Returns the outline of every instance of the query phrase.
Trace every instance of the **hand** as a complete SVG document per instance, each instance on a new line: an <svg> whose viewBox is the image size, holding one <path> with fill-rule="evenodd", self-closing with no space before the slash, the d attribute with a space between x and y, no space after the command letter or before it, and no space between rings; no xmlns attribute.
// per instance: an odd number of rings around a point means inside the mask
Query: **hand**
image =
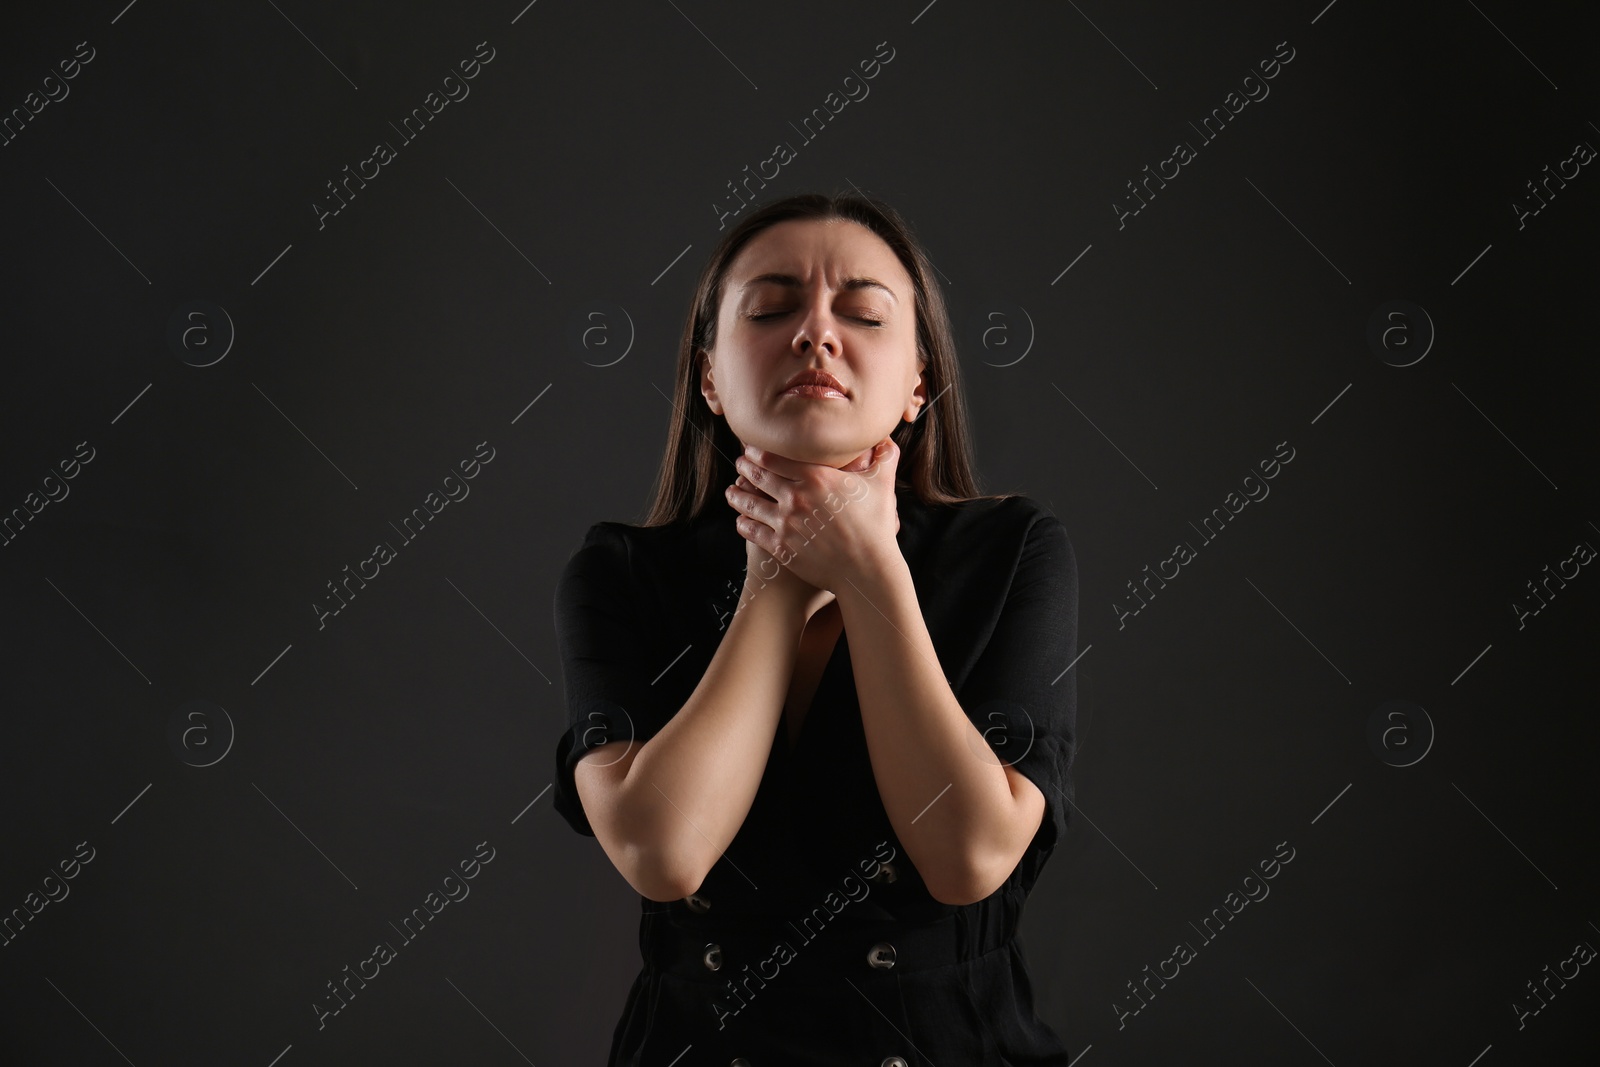
<svg viewBox="0 0 1600 1067"><path fill-rule="evenodd" d="M779 598L789 604L802 620L809 620L815 611L833 598L833 593L812 586L781 565L764 549L755 542L746 539L746 575L738 610L742 610L758 594ZM770 501L741 476L734 485L742 491L753 492ZM737 507L730 498L730 507Z"/></svg>
<svg viewBox="0 0 1600 1067"><path fill-rule="evenodd" d="M894 487L900 449L887 437L842 469L792 459L750 447L734 462L742 478L728 493L729 503L741 513L736 526L745 539L798 578L817 589L835 593L877 569L885 553L897 553L898 515Z"/></svg>

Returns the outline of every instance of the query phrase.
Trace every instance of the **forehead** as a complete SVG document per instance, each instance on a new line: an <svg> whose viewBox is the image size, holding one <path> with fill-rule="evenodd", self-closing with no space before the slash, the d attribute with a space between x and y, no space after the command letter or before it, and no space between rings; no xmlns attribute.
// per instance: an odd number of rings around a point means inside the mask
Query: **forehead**
<svg viewBox="0 0 1600 1067"><path fill-rule="evenodd" d="M760 275L787 275L806 280L819 271L825 284L835 288L847 279L866 277L883 282L901 301L910 297L910 278L892 249L872 231L853 220L825 219L788 220L769 227L751 239L730 264L727 276L729 292L735 294Z"/></svg>

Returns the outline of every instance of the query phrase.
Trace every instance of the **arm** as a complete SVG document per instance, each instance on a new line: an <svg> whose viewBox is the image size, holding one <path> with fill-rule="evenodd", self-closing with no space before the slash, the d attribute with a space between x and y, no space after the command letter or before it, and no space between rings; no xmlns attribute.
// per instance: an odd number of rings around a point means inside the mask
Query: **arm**
<svg viewBox="0 0 1600 1067"><path fill-rule="evenodd" d="M683 707L647 742L609 741L584 756L575 769L575 784L596 837L619 872L643 897L658 901L677 900L695 891L736 835L749 812L767 764L796 660L804 621L791 600L771 590L754 597L750 575L737 610L699 684Z"/></svg>
<svg viewBox="0 0 1600 1067"><path fill-rule="evenodd" d="M1036 785L1013 767L1002 765L958 701L944 675L924 621L907 563L895 550L860 584L853 581L839 591L867 744L879 792L893 828L935 899L947 904L968 904L994 893L1016 867L1045 817L1045 797Z"/></svg>

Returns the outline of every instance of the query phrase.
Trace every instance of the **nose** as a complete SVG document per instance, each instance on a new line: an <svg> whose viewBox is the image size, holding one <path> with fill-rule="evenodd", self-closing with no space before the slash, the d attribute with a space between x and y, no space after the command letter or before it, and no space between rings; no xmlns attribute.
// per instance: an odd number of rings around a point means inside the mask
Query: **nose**
<svg viewBox="0 0 1600 1067"><path fill-rule="evenodd" d="M823 293L813 300L800 324L791 346L801 355L808 355L813 346L831 357L839 355L840 343L834 316L827 304L827 294Z"/></svg>

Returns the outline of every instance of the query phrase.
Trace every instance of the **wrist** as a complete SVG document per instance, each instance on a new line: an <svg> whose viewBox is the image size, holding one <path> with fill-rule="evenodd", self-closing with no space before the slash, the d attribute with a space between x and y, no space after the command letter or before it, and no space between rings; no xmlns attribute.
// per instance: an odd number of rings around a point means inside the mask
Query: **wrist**
<svg viewBox="0 0 1600 1067"><path fill-rule="evenodd" d="M806 621L804 598L795 593L794 583L782 580L764 579L751 574L746 580L735 610L735 616L749 612L764 618L780 618L785 625L793 628L797 638Z"/></svg>
<svg viewBox="0 0 1600 1067"><path fill-rule="evenodd" d="M914 582L907 562L895 545L891 551L878 554L852 574L834 591L842 609L847 605L861 602L878 603L883 602L902 589L909 588L914 591Z"/></svg>

